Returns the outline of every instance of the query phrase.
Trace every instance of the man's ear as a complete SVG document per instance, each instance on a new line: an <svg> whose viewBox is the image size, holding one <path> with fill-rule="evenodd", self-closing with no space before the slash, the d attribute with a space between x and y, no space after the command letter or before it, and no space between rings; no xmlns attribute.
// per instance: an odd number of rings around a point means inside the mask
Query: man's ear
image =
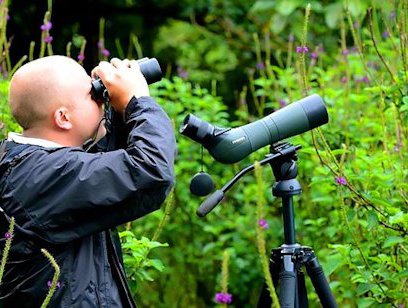
<svg viewBox="0 0 408 308"><path fill-rule="evenodd" d="M67 108L65 107L59 107L54 113L54 122L57 127L63 130L70 130L72 127L71 117Z"/></svg>

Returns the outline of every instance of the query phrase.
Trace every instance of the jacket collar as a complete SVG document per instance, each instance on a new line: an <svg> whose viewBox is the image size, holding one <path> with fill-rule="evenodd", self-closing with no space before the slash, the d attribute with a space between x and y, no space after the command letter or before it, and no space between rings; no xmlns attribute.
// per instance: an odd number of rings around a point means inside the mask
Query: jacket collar
<svg viewBox="0 0 408 308"><path fill-rule="evenodd" d="M43 139L35 138L24 137L24 136L18 133L10 132L8 135L8 141L12 141L16 143L25 144L35 145L40 146L46 148L56 148L63 147L63 146L57 143L47 140Z"/></svg>

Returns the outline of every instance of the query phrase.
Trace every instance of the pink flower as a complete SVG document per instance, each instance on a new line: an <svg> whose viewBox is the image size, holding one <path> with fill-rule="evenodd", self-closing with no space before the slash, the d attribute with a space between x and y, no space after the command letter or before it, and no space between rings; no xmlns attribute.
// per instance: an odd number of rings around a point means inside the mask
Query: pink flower
<svg viewBox="0 0 408 308"><path fill-rule="evenodd" d="M61 282L59 281L57 281L56 286L57 289L61 288ZM52 281L47 281L47 287L50 288L51 288L52 284Z"/></svg>
<svg viewBox="0 0 408 308"><path fill-rule="evenodd" d="M44 42L47 43L51 43L53 39L53 37L52 36L48 36L44 38Z"/></svg>
<svg viewBox="0 0 408 308"><path fill-rule="evenodd" d="M266 220L262 218L263 219L261 219L258 221L258 225L263 229L268 229L269 227L269 225Z"/></svg>
<svg viewBox="0 0 408 308"><path fill-rule="evenodd" d="M82 53L80 53L77 58L79 62L80 60L81 62L85 59L85 55Z"/></svg>
<svg viewBox="0 0 408 308"><path fill-rule="evenodd" d="M299 53L307 53L309 50L307 46L297 46L296 48L296 52Z"/></svg>
<svg viewBox="0 0 408 308"><path fill-rule="evenodd" d="M52 23L49 21L48 21L44 24L40 26L42 27L40 27L42 31L49 31L52 27Z"/></svg>
<svg viewBox="0 0 408 308"><path fill-rule="evenodd" d="M222 303L229 304L232 302L232 295L228 293L216 293L215 298L215 300L217 303L224 304Z"/></svg>
<svg viewBox="0 0 408 308"><path fill-rule="evenodd" d="M280 107L285 107L287 104L286 100L282 99L280 99L279 102Z"/></svg>
<svg viewBox="0 0 408 308"><path fill-rule="evenodd" d="M108 49L104 48L101 52L103 56L108 57L110 55L110 51Z"/></svg>
<svg viewBox="0 0 408 308"><path fill-rule="evenodd" d="M346 186L347 185L347 181L345 177L339 176L341 177L335 177L335 181L338 185L342 186Z"/></svg>

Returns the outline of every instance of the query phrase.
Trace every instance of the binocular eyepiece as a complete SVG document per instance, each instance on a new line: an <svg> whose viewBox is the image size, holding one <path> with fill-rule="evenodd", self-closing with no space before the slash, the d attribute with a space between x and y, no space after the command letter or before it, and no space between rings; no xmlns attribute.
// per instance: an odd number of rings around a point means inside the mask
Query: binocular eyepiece
<svg viewBox="0 0 408 308"><path fill-rule="evenodd" d="M162 76L162 72L159 64L156 58L148 58L147 57L137 60L140 67L140 69L148 84L151 84L161 80ZM99 102L104 100L108 98L109 94L101 79L97 78L91 82L91 95L94 100Z"/></svg>

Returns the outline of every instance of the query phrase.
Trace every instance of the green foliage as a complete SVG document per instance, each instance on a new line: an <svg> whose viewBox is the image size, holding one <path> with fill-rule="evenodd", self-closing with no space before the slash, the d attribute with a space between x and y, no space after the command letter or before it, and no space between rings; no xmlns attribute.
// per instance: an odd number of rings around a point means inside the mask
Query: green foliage
<svg viewBox="0 0 408 308"><path fill-rule="evenodd" d="M5 138L7 136L7 132L21 132L21 127L16 123L11 114L8 102L8 94L9 82L0 78L0 140Z"/></svg>
<svg viewBox="0 0 408 308"><path fill-rule="evenodd" d="M150 259L149 254L152 250L158 247L166 247L169 245L153 241L152 241L145 237L141 237L141 239L136 238L135 234L130 231L126 230L118 233L122 243L122 248L124 255L124 263L131 288L136 292L137 281L154 281L150 272L154 270L161 272L163 271L164 267L162 263L159 259Z"/></svg>
<svg viewBox="0 0 408 308"><path fill-rule="evenodd" d="M225 73L234 69L237 64L237 59L234 53L222 37L213 33L202 27L185 22L173 20L161 28L159 33L158 38L155 42L155 52L160 56L169 61L176 63L180 70L185 70L190 80L198 82L202 82L212 80L223 80Z"/></svg>

